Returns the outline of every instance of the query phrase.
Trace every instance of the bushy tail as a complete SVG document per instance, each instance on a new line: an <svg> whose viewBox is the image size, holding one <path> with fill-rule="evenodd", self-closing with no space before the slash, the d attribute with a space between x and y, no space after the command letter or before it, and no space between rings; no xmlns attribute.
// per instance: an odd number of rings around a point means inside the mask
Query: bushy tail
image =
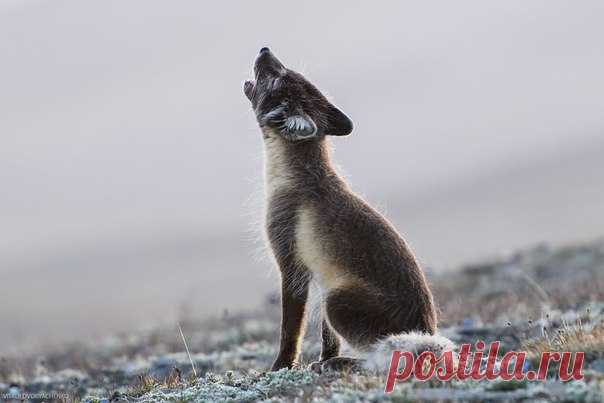
<svg viewBox="0 0 604 403"><path fill-rule="evenodd" d="M392 352L396 350L411 352L415 357L425 351L432 351L438 358L446 351L454 351L456 346L453 342L444 336L418 332L410 332L390 336L380 341L374 345L366 355L363 365L366 370L380 372L386 371L389 367L392 356Z"/></svg>

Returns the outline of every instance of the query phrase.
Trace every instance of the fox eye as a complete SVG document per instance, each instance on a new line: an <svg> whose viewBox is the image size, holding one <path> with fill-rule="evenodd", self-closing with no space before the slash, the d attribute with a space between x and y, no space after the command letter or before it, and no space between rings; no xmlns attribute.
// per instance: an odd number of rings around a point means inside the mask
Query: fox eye
<svg viewBox="0 0 604 403"><path fill-rule="evenodd" d="M272 82L270 86L270 91L276 91L280 86L281 82L280 78L276 77Z"/></svg>

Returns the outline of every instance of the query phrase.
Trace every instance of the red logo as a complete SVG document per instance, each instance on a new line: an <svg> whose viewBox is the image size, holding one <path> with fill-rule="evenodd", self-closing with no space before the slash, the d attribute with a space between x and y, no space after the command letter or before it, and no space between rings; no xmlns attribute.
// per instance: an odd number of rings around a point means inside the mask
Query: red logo
<svg viewBox="0 0 604 403"><path fill-rule="evenodd" d="M499 362L497 360L500 342L496 341L490 344L486 357L484 357L485 342L479 341L475 345L475 351L471 351L472 344L461 344L459 354L455 355L452 351L446 351L439 358L431 351L422 352L415 358L412 353L403 351L393 351L385 389L386 394L392 392L397 381L405 381L413 376L416 380L424 381L435 378L441 381L448 381L454 378L460 380L470 379L475 380L493 380L498 378L506 381L515 380L543 381L547 377L550 361L559 362L558 377L563 381L583 379L584 352L542 352L537 370L530 370L525 352L510 351L504 354ZM571 359L574 354L574 360L571 368Z"/></svg>

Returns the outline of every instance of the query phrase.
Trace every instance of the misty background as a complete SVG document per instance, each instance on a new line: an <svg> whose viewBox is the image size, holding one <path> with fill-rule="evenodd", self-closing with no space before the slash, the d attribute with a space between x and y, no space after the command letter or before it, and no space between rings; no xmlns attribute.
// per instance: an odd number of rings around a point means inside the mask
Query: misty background
<svg viewBox="0 0 604 403"><path fill-rule="evenodd" d="M604 235L604 3L599 1L413 2L234 2L162 1L0 0L0 351L131 330L160 321L171 323L184 313L201 317L258 305L269 291L277 289L277 274L258 241L262 207L262 139L242 87L260 47L267 46L288 66L304 73L353 119L356 128L350 137L333 139L335 159L354 189L393 221L427 268L438 271L542 242L560 244Z"/></svg>

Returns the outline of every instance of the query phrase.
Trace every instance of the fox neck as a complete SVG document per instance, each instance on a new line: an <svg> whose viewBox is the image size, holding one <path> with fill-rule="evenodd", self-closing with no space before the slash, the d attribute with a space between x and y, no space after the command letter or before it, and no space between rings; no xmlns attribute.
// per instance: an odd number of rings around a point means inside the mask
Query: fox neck
<svg viewBox="0 0 604 403"><path fill-rule="evenodd" d="M319 188L324 188L327 182L340 181L331 163L329 145L325 138L309 141L291 142L277 136L269 136L264 138L265 148L265 172L266 192L269 197L277 193L284 191L300 193L316 192Z"/></svg>

